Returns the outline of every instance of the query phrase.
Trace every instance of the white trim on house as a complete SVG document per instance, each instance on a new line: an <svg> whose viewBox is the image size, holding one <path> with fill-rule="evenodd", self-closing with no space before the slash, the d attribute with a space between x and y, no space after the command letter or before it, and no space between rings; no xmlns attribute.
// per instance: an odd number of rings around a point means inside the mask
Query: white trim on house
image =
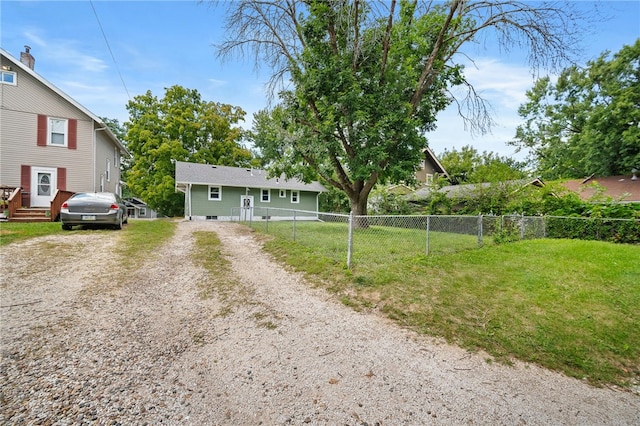
<svg viewBox="0 0 640 426"><path fill-rule="evenodd" d="M216 185L208 185L208 200L213 201L221 201L222 199L222 193L223 189L222 186ZM212 196L215 194L217 196Z"/></svg>

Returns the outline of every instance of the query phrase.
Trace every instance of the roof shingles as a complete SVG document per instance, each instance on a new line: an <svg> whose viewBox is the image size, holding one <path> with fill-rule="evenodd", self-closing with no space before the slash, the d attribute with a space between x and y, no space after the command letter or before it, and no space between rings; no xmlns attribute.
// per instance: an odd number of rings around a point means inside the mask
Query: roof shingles
<svg viewBox="0 0 640 426"><path fill-rule="evenodd" d="M176 164L176 171L175 180L177 185L184 184L192 184L211 185L273 189L302 190L306 191L323 192L327 190L318 182L305 183L295 178L290 179L286 179L284 175L278 178L267 178L267 173L265 170L252 168L243 168L215 165L191 163L178 161Z"/></svg>

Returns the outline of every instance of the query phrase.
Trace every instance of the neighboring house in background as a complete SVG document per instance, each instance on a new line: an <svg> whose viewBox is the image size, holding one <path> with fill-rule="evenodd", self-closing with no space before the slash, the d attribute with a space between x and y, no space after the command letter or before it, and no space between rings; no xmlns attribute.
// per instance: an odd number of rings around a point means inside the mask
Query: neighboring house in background
<svg viewBox="0 0 640 426"><path fill-rule="evenodd" d="M416 178L417 182L426 185L432 184L435 178L439 176L449 178L448 174L429 147L423 149L424 156L419 169L416 173Z"/></svg>
<svg viewBox="0 0 640 426"><path fill-rule="evenodd" d="M540 178L524 179L493 183L481 183L454 185L449 185L439 188L431 186L426 186L406 195L405 199L410 202L418 203L427 199L435 193L442 193L449 199L457 203L453 206L453 210L456 211L463 207L462 201L466 198L475 198L493 187L500 186L511 188L514 193L527 186L543 187L545 184Z"/></svg>
<svg viewBox="0 0 640 426"><path fill-rule="evenodd" d="M128 155L127 150L102 120L34 71L35 60L27 47L18 60L1 48L0 111L0 184L4 187L22 188L22 206L48 208L57 190L72 192L111 192L121 195L120 168L122 155Z"/></svg>
<svg viewBox="0 0 640 426"><path fill-rule="evenodd" d="M185 193L185 218L197 220L231 220L235 218L242 220L257 220L266 218L268 209L278 208L290 210L284 211L268 210L268 217L290 218L293 214L291 210L318 211L318 195L327 190L318 182L305 183L296 179L268 178L265 170L183 162L177 161L176 165L175 182L177 191ZM315 214L306 214L296 213L296 218L316 218Z"/></svg>
<svg viewBox="0 0 640 426"><path fill-rule="evenodd" d="M162 216L155 211L149 208L147 204L143 201L137 198L132 197L124 200L126 205L129 218L140 219L155 219Z"/></svg>
<svg viewBox="0 0 640 426"><path fill-rule="evenodd" d="M567 189L576 193L584 200L591 200L596 194L605 197L609 197L616 201L623 203L640 203L640 178L637 170L633 170L629 175L598 177L591 176L585 179L578 179L566 181L563 184Z"/></svg>

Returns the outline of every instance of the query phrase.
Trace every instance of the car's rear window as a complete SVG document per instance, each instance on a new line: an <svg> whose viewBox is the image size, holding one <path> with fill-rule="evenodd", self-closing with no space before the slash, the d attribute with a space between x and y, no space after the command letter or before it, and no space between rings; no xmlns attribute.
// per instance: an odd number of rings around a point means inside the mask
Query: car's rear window
<svg viewBox="0 0 640 426"><path fill-rule="evenodd" d="M73 196L74 199L84 199L95 198L110 201L114 201L114 197L110 194L96 193L78 193Z"/></svg>

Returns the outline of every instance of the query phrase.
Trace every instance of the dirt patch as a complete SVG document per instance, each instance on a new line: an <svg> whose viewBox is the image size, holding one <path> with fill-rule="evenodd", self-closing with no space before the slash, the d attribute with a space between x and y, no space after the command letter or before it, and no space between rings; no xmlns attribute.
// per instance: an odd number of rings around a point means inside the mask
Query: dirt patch
<svg viewBox="0 0 640 426"><path fill-rule="evenodd" d="M534 366L517 363L512 366L488 364L482 354L471 354L459 348L420 337L374 315L354 312L320 289L314 289L272 260L251 233L238 224L207 222L181 222L175 235L154 258L124 276L111 273L117 266L110 255L119 233L73 233L16 243L3 250L0 271L3 278L0 301L2 358L0 368L0 422L4 424L62 424L96 422L103 424L355 424L640 424L640 396L615 389L601 389ZM216 232L246 301L229 308L222 299L201 297L202 289L212 277L193 261L194 231Z"/></svg>

